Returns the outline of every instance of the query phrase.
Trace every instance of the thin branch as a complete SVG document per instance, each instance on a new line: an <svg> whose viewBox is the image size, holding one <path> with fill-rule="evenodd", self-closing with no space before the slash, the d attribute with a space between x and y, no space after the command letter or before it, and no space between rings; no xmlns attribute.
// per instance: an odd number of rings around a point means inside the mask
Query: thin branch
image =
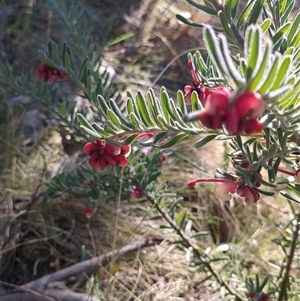
<svg viewBox="0 0 300 301"><path fill-rule="evenodd" d="M294 257L298 239L299 238L300 224L300 210L297 216L296 224L293 230L293 235L290 250L284 276L283 276L281 284L280 289L278 300L278 301L282 301L284 296L286 287L288 280L290 271L292 266L292 262Z"/></svg>
<svg viewBox="0 0 300 301"><path fill-rule="evenodd" d="M149 238L138 242L132 243L123 247L118 250L112 251L94 258L78 263L64 269L42 277L38 279L23 285L16 290L4 295L1 295L1 301L9 301L13 300L16 301L23 300L21 301L43 300L42 297L46 300L53 300L48 296L56 298L55 300L69 301L76 300L81 300L98 301L99 299L94 296L88 296L88 300L86 294L79 294L70 290L61 282L69 277L84 273L88 276L92 274L97 267L106 265L113 257L119 258L127 254L143 248L152 246L160 243L164 240L160 238ZM35 298L36 294L39 294L39 298Z"/></svg>
<svg viewBox="0 0 300 301"><path fill-rule="evenodd" d="M231 295L235 296L236 300L237 301L242 301L242 299L237 293L232 290L227 282L223 280L221 276L216 272L215 271L209 262L203 257L207 255L199 250L199 249L184 232L183 230L178 227L174 220L170 217L168 213L161 209L159 205L155 200L148 196L146 196L147 198L153 205L160 214L175 231L181 238L187 246L192 248L194 253L199 259L201 262L207 269L217 281L220 285L224 287Z"/></svg>

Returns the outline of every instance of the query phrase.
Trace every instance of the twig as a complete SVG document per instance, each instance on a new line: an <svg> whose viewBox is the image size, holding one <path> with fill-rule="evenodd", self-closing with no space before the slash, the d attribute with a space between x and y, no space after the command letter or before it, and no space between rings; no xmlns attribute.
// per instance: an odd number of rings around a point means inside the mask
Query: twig
<svg viewBox="0 0 300 301"><path fill-rule="evenodd" d="M289 276L289 275L291 268L293 259L295 254L295 250L297 245L297 241L299 236L300 226L300 210L297 215L297 218L295 227L294 227L292 240L289 254L284 276L283 276L281 284L280 289L278 300L278 301L282 301L285 293L285 290Z"/></svg>
<svg viewBox="0 0 300 301"><path fill-rule="evenodd" d="M118 250L112 251L94 258L78 263L64 269L42 277L38 279L23 285L16 290L1 296L1 301L9 301L13 300L16 301L23 300L21 301L43 300L41 299L34 299L33 293L46 294L48 299L46 300L53 300L48 297L53 296L56 300L67 301L84 300L95 301L99 301L99 299L91 296L87 299L87 295L76 293L70 290L60 282L72 276L84 273L87 275L91 275L97 267L106 265L113 257L118 258L134 251L161 243L164 240L160 238L149 238L144 240L127 245ZM26 295L23 294L26 289ZM43 297L47 297L43 295Z"/></svg>

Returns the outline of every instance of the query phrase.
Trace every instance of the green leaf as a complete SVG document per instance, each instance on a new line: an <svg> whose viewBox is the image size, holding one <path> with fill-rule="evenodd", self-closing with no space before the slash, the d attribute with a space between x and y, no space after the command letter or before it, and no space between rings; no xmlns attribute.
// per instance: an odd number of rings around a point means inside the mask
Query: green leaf
<svg viewBox="0 0 300 301"><path fill-rule="evenodd" d="M234 19L236 15L238 8L239 0L232 0L230 1L231 5L230 3L231 13L231 19Z"/></svg>
<svg viewBox="0 0 300 301"><path fill-rule="evenodd" d="M291 42L296 34L299 33L300 17L300 11L295 18L291 26L287 36L287 40L290 46Z"/></svg>
<svg viewBox="0 0 300 301"><path fill-rule="evenodd" d="M114 100L110 99L109 101L109 105L110 107L113 111L118 117L122 123L123 124L127 127L131 129L135 129L135 126L126 118L125 117Z"/></svg>
<svg viewBox="0 0 300 301"><path fill-rule="evenodd" d="M171 122L171 118L170 114L168 110L168 103L169 101L168 96L165 92L163 88L162 88L160 93L161 103L162 112L166 123L170 124Z"/></svg>
<svg viewBox="0 0 300 301"><path fill-rule="evenodd" d="M146 108L145 100L141 92L139 91L138 90L136 98L136 102L137 108L139 111L140 118L144 121L145 125L148 126L153 127L154 125L154 123L151 118L150 111L149 113L147 106Z"/></svg>
<svg viewBox="0 0 300 301"><path fill-rule="evenodd" d="M284 24L290 15L290 14L294 7L295 3L295 1L293 0L288 0L290 1L286 1L286 4L283 12L282 10L280 13L280 23L283 24Z"/></svg>
<svg viewBox="0 0 300 301"><path fill-rule="evenodd" d="M279 192L286 198L292 201L296 202L300 204L300 199L296 196L290 194L284 191Z"/></svg>
<svg viewBox="0 0 300 301"><path fill-rule="evenodd" d="M189 3L195 7L211 15L217 15L217 14L216 10L208 6L202 5L195 2L191 0L185 0Z"/></svg>
<svg viewBox="0 0 300 301"><path fill-rule="evenodd" d="M110 109L105 100L101 95L98 95L97 97L97 101L100 107L101 108L104 115L107 116L107 113L109 109Z"/></svg>
<svg viewBox="0 0 300 301"><path fill-rule="evenodd" d="M176 121L175 120L174 124L178 129L185 133L190 135L194 135L199 134L199 130L192 128L191 128L187 126L183 126L179 123Z"/></svg>
<svg viewBox="0 0 300 301"><path fill-rule="evenodd" d="M232 13L232 0L225 0L224 3L224 12L227 19L228 20L232 20L231 11Z"/></svg>
<svg viewBox="0 0 300 301"><path fill-rule="evenodd" d="M184 133L180 133L176 135L167 142L162 145L157 145L158 148L168 148L175 145L187 137L188 137L188 135Z"/></svg>
<svg viewBox="0 0 300 301"><path fill-rule="evenodd" d="M137 138L138 134L134 134L129 136L122 142L122 144L127 145L129 145Z"/></svg>
<svg viewBox="0 0 300 301"><path fill-rule="evenodd" d="M266 19L262 22L260 26L261 26L262 32L265 33L269 28L271 24L271 19L268 18Z"/></svg>
<svg viewBox="0 0 300 301"><path fill-rule="evenodd" d="M183 92L179 90L177 93L177 99L179 106L180 109L183 115L186 115L187 113L186 103L185 101Z"/></svg>
<svg viewBox="0 0 300 301"><path fill-rule="evenodd" d="M224 60L227 66L228 74L231 79L230 83L233 81L235 85L230 84L235 89L243 85L244 85L244 81L241 77L240 74L235 66L230 54L228 47L228 44L226 39L224 36L220 36L219 38L220 44L220 48L224 58Z"/></svg>
<svg viewBox="0 0 300 301"><path fill-rule="evenodd" d="M255 191L256 190L258 193L268 196L274 196L275 194L275 192L267 191L256 188L258 187L253 187Z"/></svg>
<svg viewBox="0 0 300 301"><path fill-rule="evenodd" d="M273 80L273 84L270 90L271 91L272 91L282 86L284 80L287 74L292 61L290 56L287 56L283 58L280 63L281 63L279 67L279 71L276 78Z"/></svg>
<svg viewBox="0 0 300 301"><path fill-rule="evenodd" d="M162 129L163 127L163 126L159 120L158 120L157 116L161 114L159 106L156 100L156 98L152 89L149 89L148 94L147 92L147 97L148 105L152 115L152 117L158 127Z"/></svg>
<svg viewBox="0 0 300 301"><path fill-rule="evenodd" d="M132 98L128 98L127 103L127 111L129 115L132 113L134 113L133 102Z"/></svg>
<svg viewBox="0 0 300 301"><path fill-rule="evenodd" d="M203 108L202 107L200 100L199 101L197 92L193 91L191 95L191 101L192 109L193 111L197 111ZM190 114L189 115L190 117Z"/></svg>
<svg viewBox="0 0 300 301"><path fill-rule="evenodd" d="M256 3L257 0L250 0L244 9L241 13L239 18L237 22L237 27L239 31L240 29L246 21L253 8L253 7Z"/></svg>
<svg viewBox="0 0 300 301"><path fill-rule="evenodd" d="M95 132L94 129L92 131L91 129L86 127L82 125L80 125L80 129L81 127L85 132L94 137L98 139L104 139L104 137Z"/></svg>
<svg viewBox="0 0 300 301"><path fill-rule="evenodd" d="M272 47L271 43L266 42L266 47L264 50L264 54L261 63L259 63L258 62L257 67L253 72L251 76L248 81L248 91L255 91L257 87L263 80L263 78L269 65L270 58L272 49ZM259 50L262 51L262 50L263 49Z"/></svg>
<svg viewBox="0 0 300 301"><path fill-rule="evenodd" d="M264 4L265 0L259 0L255 1L255 4L251 12L249 16L248 25L249 26L251 24L256 24L259 17L261 13L262 8Z"/></svg>
<svg viewBox="0 0 300 301"><path fill-rule="evenodd" d="M286 32L290 29L291 25L291 23L289 22L287 23L286 23L279 28L274 36L272 37L271 38L274 45L281 39Z"/></svg>
<svg viewBox="0 0 300 301"><path fill-rule="evenodd" d="M208 51L212 59L216 66L227 80L232 83L232 81L230 77L228 79L228 74L229 72L226 65L224 58L220 49L219 42L213 30L210 26L205 26L203 30L204 41Z"/></svg>
<svg viewBox="0 0 300 301"><path fill-rule="evenodd" d="M268 73L266 71L266 80L261 82L261 87L258 88L258 92L261 94L263 94L267 93L271 89L273 85L274 79L276 79L279 71L280 71L279 65L280 61L280 59L279 55L276 55L274 60L275 61L271 62L271 67Z"/></svg>
<svg viewBox="0 0 300 301"><path fill-rule="evenodd" d="M142 128L143 130L144 126L143 123L140 121L134 112L131 112L129 116L132 123L134 125L139 128Z"/></svg>
<svg viewBox="0 0 300 301"><path fill-rule="evenodd" d="M247 71L246 78L248 81L251 77L255 68L257 66L259 59L259 54L261 50L260 47L260 34L261 34L258 28L251 27L246 33L247 39L248 41L249 39L249 47L247 44Z"/></svg>
<svg viewBox="0 0 300 301"><path fill-rule="evenodd" d="M228 20L226 17L225 13L223 11L219 11L218 13L219 19L220 17L221 24L223 28L225 33L232 41L236 41L236 39L234 35Z"/></svg>
<svg viewBox="0 0 300 301"><path fill-rule="evenodd" d="M155 137L145 142L139 142L139 144L146 147L157 144L160 140L164 139L168 134L167 132L164 132L157 134Z"/></svg>
<svg viewBox="0 0 300 301"><path fill-rule="evenodd" d="M110 136L110 133L107 133L104 129L104 128L99 125L98 124L94 122L93 124L92 122L92 125L93 129L99 133L103 136Z"/></svg>
<svg viewBox="0 0 300 301"><path fill-rule="evenodd" d="M186 209L184 209L177 215L176 220L176 224L182 229L185 223L185 221L187 213Z"/></svg>
<svg viewBox="0 0 300 301"><path fill-rule="evenodd" d="M92 126L88 121L81 113L77 113L77 119L80 124L80 125L85 126L85 127L91 129L89 130L94 130Z"/></svg>
<svg viewBox="0 0 300 301"><path fill-rule="evenodd" d="M199 148L205 145L216 138L218 136L215 134L213 135L209 135L199 139L194 145L196 148Z"/></svg>

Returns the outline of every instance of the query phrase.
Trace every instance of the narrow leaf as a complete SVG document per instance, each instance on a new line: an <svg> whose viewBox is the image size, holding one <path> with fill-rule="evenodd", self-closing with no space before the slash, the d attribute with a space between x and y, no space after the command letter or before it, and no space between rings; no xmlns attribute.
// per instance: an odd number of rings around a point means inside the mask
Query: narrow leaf
<svg viewBox="0 0 300 301"><path fill-rule="evenodd" d="M259 34L260 36L259 30L256 29L258 28L253 28L253 27L249 29L249 33L250 37L249 36L250 42L250 44L248 49L247 50L248 57L247 58L247 65L248 67L246 77L247 81L250 78L254 70L257 65L259 60L260 44L260 39Z"/></svg>
<svg viewBox="0 0 300 301"><path fill-rule="evenodd" d="M187 113L186 103L184 97L183 93L182 91L178 91L177 94L177 99L179 106L180 109L183 115L186 115Z"/></svg>
<svg viewBox="0 0 300 301"><path fill-rule="evenodd" d="M99 135L98 133L93 130L90 130L92 129L86 127L82 125L80 125L80 129L81 127L85 132L94 137L98 139L103 139L103 136Z"/></svg>
<svg viewBox="0 0 300 301"><path fill-rule="evenodd" d="M109 107L106 102L104 98L100 95L97 96L97 101L100 107L101 108L104 115L107 116L107 113L109 109Z"/></svg>
<svg viewBox="0 0 300 301"><path fill-rule="evenodd" d="M185 0L189 3L195 7L211 15L217 15L217 14L216 10L208 6L202 5L195 2L191 0Z"/></svg>
<svg viewBox="0 0 300 301"><path fill-rule="evenodd" d="M288 72L289 66L290 68L291 62L292 62L291 57L287 56L285 57L284 57L279 68L280 71L278 73L276 78L274 79L273 84L270 90L271 91L272 91L282 86L282 84Z"/></svg>
<svg viewBox="0 0 300 301"><path fill-rule="evenodd" d="M151 116L149 111L148 110L147 106L146 108L145 100L141 92L139 91L137 92L136 101L137 109L139 110L140 116L143 120L146 126L148 126L153 127L154 125L153 121L152 121L150 116Z"/></svg>
<svg viewBox="0 0 300 301"><path fill-rule="evenodd" d="M264 48L264 53L261 64L258 64L257 68L253 71L252 75L249 80L248 83L248 87L249 87L248 91L255 91L258 85L261 84L263 78L269 65L270 58L272 49L272 47L271 43L267 43L266 46L265 50Z"/></svg>
<svg viewBox="0 0 300 301"><path fill-rule="evenodd" d="M184 133L179 133L181 134L178 134L171 139L167 142L161 145L157 145L158 148L168 148L175 145L187 137L188 137L188 135Z"/></svg>
<svg viewBox="0 0 300 301"><path fill-rule="evenodd" d="M261 87L257 89L260 94L264 94L268 92L272 87L274 81L277 77L277 75L280 69L279 67L280 57L277 55L276 55L274 60L271 65L271 67L268 73L266 73L266 79L265 81L261 83Z"/></svg>
<svg viewBox="0 0 300 301"><path fill-rule="evenodd" d="M215 134L213 135L209 135L202 138L197 141L194 145L196 148L199 148L205 145L216 138L218 136Z"/></svg>
<svg viewBox="0 0 300 301"><path fill-rule="evenodd" d="M251 0L253 1L249 1L249 2L244 9L240 15L240 16L237 22L237 28L240 29L246 21L252 9L256 2L255 0Z"/></svg>
<svg viewBox="0 0 300 301"><path fill-rule="evenodd" d="M89 130L94 130L92 126L88 121L81 113L77 113L77 119L80 124L80 125L85 126L85 127L91 129Z"/></svg>

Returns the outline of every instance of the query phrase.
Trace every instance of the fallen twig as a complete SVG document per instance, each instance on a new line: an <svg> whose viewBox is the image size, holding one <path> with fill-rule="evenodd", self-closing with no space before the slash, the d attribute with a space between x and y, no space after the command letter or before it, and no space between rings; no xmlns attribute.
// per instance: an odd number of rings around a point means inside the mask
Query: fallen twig
<svg viewBox="0 0 300 301"><path fill-rule="evenodd" d="M66 301L73 301L77 300L82 301L100 301L97 297L76 293L64 286L63 281L72 276L82 275L83 273L89 276L93 273L96 268L100 266L104 266L114 257L117 259L131 252L147 247L159 244L164 240L160 238L149 238L142 241L132 243L123 247L118 250L112 251L94 258L75 264L66 268L42 277L23 285L16 290L0 296L0 301L19 301L46 300L52 298L55 300ZM40 299L33 295L37 293L41 294Z"/></svg>

